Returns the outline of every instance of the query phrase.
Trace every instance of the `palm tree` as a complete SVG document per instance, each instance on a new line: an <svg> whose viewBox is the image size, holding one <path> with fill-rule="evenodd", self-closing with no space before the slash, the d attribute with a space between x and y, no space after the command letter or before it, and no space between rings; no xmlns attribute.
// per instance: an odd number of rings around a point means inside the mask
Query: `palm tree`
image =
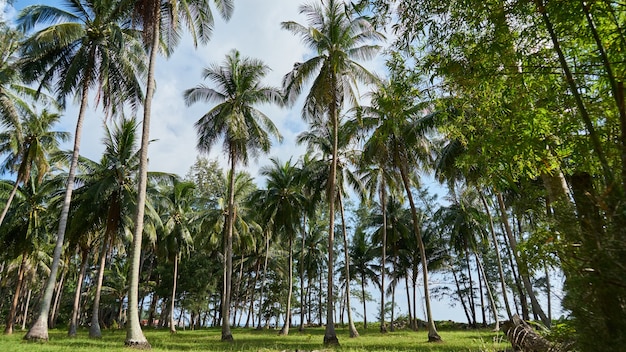
<svg viewBox="0 0 626 352"><path fill-rule="evenodd" d="M201 85L184 91L185 102L190 105L199 101L214 102L219 103L198 120L195 125L198 133L198 141L197 148L202 152L209 152L214 143L222 137L224 141L223 150L227 153L230 166L228 213L224 244L225 274L222 308L222 341L229 341L233 339L228 320L230 316L230 290L232 275L232 250L234 215L234 190L236 165L240 163L247 164L249 154L256 155L261 151L267 153L271 146L270 135L282 138L272 121L264 114L252 106L261 103L281 103L281 95L277 88L260 85L260 81L267 73L269 68L259 60L241 57L238 51L233 50L227 56L222 66L212 65L204 70L204 78L210 80L216 85L216 89Z"/></svg>
<svg viewBox="0 0 626 352"><path fill-rule="evenodd" d="M307 200L302 191L303 184L300 179L300 170L289 162L282 164L276 159L271 158L271 166L264 167L260 170L260 174L266 177L266 189L261 203L256 205L263 207L265 222L272 225L274 233L283 233L286 237L288 244L288 251L289 255L288 264L288 292L285 318L285 322L279 333L286 336L289 332L289 327L291 320L291 300L293 292L293 242L301 224L302 214L306 212Z"/></svg>
<svg viewBox="0 0 626 352"><path fill-rule="evenodd" d="M143 218L146 199L148 164L148 148L150 140L149 134L152 102L155 89L155 72L157 56L162 42L166 42L166 54L171 54L181 35L181 25L185 24L193 37L195 45L199 39L202 43L208 42L214 25L212 12L207 0L169 0L147 1L134 1L134 16L143 26L144 41L149 50L148 72L142 124L141 150L137 201L137 209L132 247L132 259L129 280L129 318L125 345L138 348L151 348L141 329L138 307L139 273L141 261L141 247L143 228ZM233 0L213 0L222 18L229 19L233 10Z"/></svg>
<svg viewBox="0 0 626 352"><path fill-rule="evenodd" d="M190 182L184 182L174 179L171 185L163 189L162 196L159 200L157 208L162 215L163 231L161 250L166 253L166 258L174 262L174 267L172 293L170 303L170 333L176 333L174 318L174 312L178 272L178 265L181 254L190 250L193 242L192 235L193 231L192 226L193 209L192 208L195 185Z"/></svg>
<svg viewBox="0 0 626 352"><path fill-rule="evenodd" d="M378 252L376 247L372 245L371 240L360 225L355 232L348 250L351 263L351 269L360 282L361 286L361 293L363 301L363 311L364 323L363 328L367 330L366 289L366 285L370 282L380 287L379 273L380 267L373 263L378 255Z"/></svg>
<svg viewBox="0 0 626 352"><path fill-rule="evenodd" d="M144 71L145 52L138 39L137 31L132 30L127 20L130 0L124 1L106 0L99 1L79 0L65 0L68 11L48 5L36 5L25 8L16 21L24 32L43 25L49 25L30 36L23 44L24 71L30 79L40 82L39 91L50 84L54 84L56 95L61 102L70 94L80 97L80 106L74 138L73 154L68 176L66 193L60 217L51 269L37 320L24 337L28 339L48 340L48 329L47 320L59 265L65 233L79 152L82 126L86 111L88 95L92 87L97 87L98 92L97 97L102 103L105 110L115 114L125 102L130 102L133 107L137 107L142 99L140 78Z"/></svg>
<svg viewBox="0 0 626 352"><path fill-rule="evenodd" d="M339 115L345 100L352 104L356 102L352 84L358 81L368 83L375 82L375 77L353 59L370 59L378 52L379 46L369 44L370 41L382 38L365 16L357 16L346 7L342 1L330 0L322 6L315 4L308 4L300 6L300 13L305 14L309 20L309 27L292 21L282 23L282 27L301 37L303 41L317 55L302 63L296 63L293 70L284 77L283 84L288 99L291 103L299 96L307 81L315 76L313 83L306 98L303 113L304 119L320 119L327 114L333 137L331 163L327 193L329 208L328 280L327 301L327 320L324 345L335 345L339 343L335 330L333 316L333 264L335 192L337 165Z"/></svg>
<svg viewBox="0 0 626 352"><path fill-rule="evenodd" d="M7 213L19 185L30 179L31 172L35 167L38 180L39 184L50 168L49 161L50 153L57 150L60 143L69 140L68 132L51 131L52 126L60 121L60 115L43 109L41 114L29 111L18 125L13 125L7 130L0 134L0 154L9 154L2 165L2 170L11 172L16 171L16 180L14 186L9 195L0 218L1 225Z"/></svg>
<svg viewBox="0 0 626 352"><path fill-rule="evenodd" d="M413 232L417 239L424 276L424 290L429 332L429 342L441 341L432 316L428 280L427 259L422 238L418 214L411 190L412 176L409 171L409 165L418 165L419 162L430 158L429 143L424 135L432 126L432 115L420 118L420 114L425 108L416 102L417 94L410 84L404 72L393 72L394 76L385 83L379 85L378 90L373 94L371 112L375 111L379 121L375 128L373 134L378 136L386 144L382 149L387 151L390 163L400 176L411 210L413 221Z"/></svg>

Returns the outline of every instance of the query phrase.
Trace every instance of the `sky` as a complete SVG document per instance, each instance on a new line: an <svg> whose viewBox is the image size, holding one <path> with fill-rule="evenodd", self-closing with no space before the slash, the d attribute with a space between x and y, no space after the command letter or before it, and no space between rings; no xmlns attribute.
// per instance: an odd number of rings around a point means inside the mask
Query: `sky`
<svg viewBox="0 0 626 352"><path fill-rule="evenodd" d="M297 0L234 0L235 8L231 20L225 23L213 8L216 20L212 39L208 44L194 48L189 36L185 37L170 58L159 58L156 69L157 87L153 101L150 138L154 140L149 147L149 171L169 172L184 176L199 154L196 149L196 134L193 124L213 106L198 102L189 108L184 104L183 91L202 83L210 84L202 79L202 69L213 63L221 63L229 51L236 48L243 55L261 60L272 69L263 82L280 88L282 77L292 69L294 63L303 61L311 55L298 37L280 27L282 21L293 21L306 25L306 18L299 14L299 6L304 2ZM282 144L275 141L269 154L250 161L245 169L256 177L260 167L269 164L269 158L274 157L284 162L292 158L295 162L304 152L306 147L295 145L296 136L308 128L301 118L302 98L294 107L286 108L264 105L256 107L271 118L284 138ZM103 148L103 113L95 108L92 99L82 132L81 155L99 161ZM433 300L433 314L437 320L451 319L458 321L465 321L461 306L451 307L449 302ZM59 7L62 1L24 0L15 0L12 7L4 0L0 0L0 13L9 21L25 6L44 2ZM74 133L79 104L68 105L59 129ZM228 167L219 142L207 156L211 159L217 159L226 171ZM371 61L362 63L371 71L378 73L384 72L384 59L380 56ZM374 302L368 306L368 321L374 321L373 315L379 310ZM404 287L398 287L398 299L405 302ZM358 312L362 311L356 299L351 303ZM418 315L424 316L423 307L418 307ZM435 186L435 181L427 180L427 185ZM437 286L439 280L435 279L431 286ZM65 148L72 149L69 142ZM143 115L139 111L138 121ZM361 89L361 95L367 92Z"/></svg>

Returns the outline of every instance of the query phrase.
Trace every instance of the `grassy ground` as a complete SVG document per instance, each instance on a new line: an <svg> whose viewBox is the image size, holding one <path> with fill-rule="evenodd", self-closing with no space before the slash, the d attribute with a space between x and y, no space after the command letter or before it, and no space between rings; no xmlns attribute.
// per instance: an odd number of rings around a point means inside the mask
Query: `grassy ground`
<svg viewBox="0 0 626 352"><path fill-rule="evenodd" d="M405 330L382 335L372 328L367 331L360 330L360 338L350 339L347 329L337 329L340 346L330 350L322 347L324 328L308 328L303 334L292 328L289 336L278 336L276 330L233 329L234 343L220 343L221 330L217 328L196 331L180 331L174 335L170 335L167 329L160 330L146 329L144 333L155 351L251 351L262 352L285 351L416 351L443 352L459 352L482 351L489 352L505 350L509 345L501 333L494 333L488 330L438 331L445 342L433 344L427 342L427 334L424 330L417 332ZM18 331L11 336L0 336L0 351L23 352L39 352L130 351L124 347L125 330L103 331L103 338L99 340L88 339L86 330L80 330L78 338L68 338L65 330L50 330L50 341L43 343L23 342L24 332Z"/></svg>

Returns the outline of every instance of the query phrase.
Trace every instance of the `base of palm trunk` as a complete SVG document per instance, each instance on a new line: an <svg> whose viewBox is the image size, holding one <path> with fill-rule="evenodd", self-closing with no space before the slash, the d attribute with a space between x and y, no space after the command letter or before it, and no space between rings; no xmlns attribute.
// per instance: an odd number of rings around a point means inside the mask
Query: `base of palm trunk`
<svg viewBox="0 0 626 352"><path fill-rule="evenodd" d="M151 349L151 347L150 343L146 340L126 340L125 342L125 346L130 348L146 350Z"/></svg>
<svg viewBox="0 0 626 352"><path fill-rule="evenodd" d="M326 335L325 334L323 343L325 347L336 346L340 346L339 341L336 335L328 336L330 335Z"/></svg>
<svg viewBox="0 0 626 352"><path fill-rule="evenodd" d="M441 337L436 333L434 334L430 334L429 332L428 338L428 342L442 343L443 341Z"/></svg>
<svg viewBox="0 0 626 352"><path fill-rule="evenodd" d="M383 333L387 333L388 331L386 325L381 325L380 328L380 332Z"/></svg>
<svg viewBox="0 0 626 352"><path fill-rule="evenodd" d="M33 326L32 326L24 337L24 340L40 342L49 340L47 320L38 319Z"/></svg>
<svg viewBox="0 0 626 352"><path fill-rule="evenodd" d="M227 333L227 334L222 333L221 340L223 342L232 342L234 341L233 337L231 333Z"/></svg>

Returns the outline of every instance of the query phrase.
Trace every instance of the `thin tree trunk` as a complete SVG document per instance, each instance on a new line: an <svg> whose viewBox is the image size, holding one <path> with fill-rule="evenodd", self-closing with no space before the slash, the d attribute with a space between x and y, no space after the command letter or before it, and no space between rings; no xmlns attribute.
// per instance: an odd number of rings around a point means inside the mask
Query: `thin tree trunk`
<svg viewBox="0 0 626 352"><path fill-rule="evenodd" d="M363 304L363 311L364 323L364 327L363 325L364 330L367 330L367 316L366 303L366 299L365 280L366 280L365 275L361 275L361 285Z"/></svg>
<svg viewBox="0 0 626 352"><path fill-rule="evenodd" d="M517 245L517 242L510 228L504 202L501 193L498 193L497 197L501 212L502 219L505 229L506 234L509 239L510 244L513 255L520 269L520 276L521 278L532 305L533 311L537 313L545 326L550 327L551 323L540 306L535 296L530 282L528 269L524 262L520 259L516 249Z"/></svg>
<svg viewBox="0 0 626 352"><path fill-rule="evenodd" d="M481 189L479 194L481 201L484 207L489 220L489 227L492 240L496 256L498 266L498 270L502 292L501 294L504 301L508 319L511 320L513 315L512 315L508 299L507 289L503 267L499 248L492 217L486 200Z"/></svg>
<svg viewBox="0 0 626 352"><path fill-rule="evenodd" d="M29 305L30 303L32 293L32 289L29 289L27 295L22 321L21 330L25 330L27 320L28 320Z"/></svg>
<svg viewBox="0 0 626 352"><path fill-rule="evenodd" d="M425 248L421 235L421 231L419 227L419 223L416 208L410 188L410 186L406 169L406 164L400 165L401 175L406 193L408 198L411 209L413 223L414 233L417 238L420 252L421 262L423 270L424 292L428 323L428 342L438 342L442 341L436 329L435 323L432 314L429 289L427 264Z"/></svg>
<svg viewBox="0 0 626 352"><path fill-rule="evenodd" d="M54 328L56 324L56 321L58 317L60 303L66 274L68 270L66 266L62 271L60 280L57 284L57 287L51 313L49 319L49 327Z"/></svg>
<svg viewBox="0 0 626 352"><path fill-rule="evenodd" d="M456 273L456 270L452 267L451 269L457 290L457 293L467 319L469 325L471 325L471 319L470 314L464 299Z"/></svg>
<svg viewBox="0 0 626 352"><path fill-rule="evenodd" d="M13 328L15 321L15 317L23 283L24 276L26 265L27 257L26 253L22 253L22 260L20 266L18 270L18 276L14 295L12 301L11 307L7 316L6 325L4 332L5 335L11 335L13 332Z"/></svg>
<svg viewBox="0 0 626 352"><path fill-rule="evenodd" d="M406 276L405 274L405 287L407 299L407 308L408 314L409 326L412 330L416 330L413 324L414 320L412 314L412 306L410 292L409 285L408 280L409 282L408 272Z"/></svg>
<svg viewBox="0 0 626 352"><path fill-rule="evenodd" d="M89 338L102 338L101 330L99 322L99 310L100 306L101 290L102 286L105 267L107 248L108 250L108 238L105 237L103 240L102 247L100 252L98 274L96 284L96 290L93 301L91 322L89 332Z"/></svg>
<svg viewBox="0 0 626 352"><path fill-rule="evenodd" d="M270 238L269 233L266 233L266 238L265 257L264 262L263 277L260 294L259 300L258 323L256 329L261 331L262 327L262 308L264 296L264 291L266 283L267 274L267 270L269 254L270 242Z"/></svg>
<svg viewBox="0 0 626 352"><path fill-rule="evenodd" d="M41 301L39 313L34 323L24 337L27 340L38 340L47 341L49 337L48 332L48 318L52 301L56 281L56 277L59 269L70 206L79 154L83 122L85 116L88 101L89 81L88 77L84 77L81 100L74 138L73 152L71 161L63 204L59 218L59 223L53 257L49 276L46 282L44 293Z"/></svg>
<svg viewBox="0 0 626 352"><path fill-rule="evenodd" d="M232 342L233 338L230 327L229 319L230 317L231 290L232 280L232 252L233 234L234 200L235 172L236 156L232 150L229 157L230 159L231 168L230 170L228 210L227 223L226 222L227 229L224 247L225 266L224 267L224 281L222 307L222 328L221 341L228 342Z"/></svg>
<svg viewBox="0 0 626 352"><path fill-rule="evenodd" d="M465 256L467 268L467 272L469 283L469 288L468 299L472 320L470 324L473 328L477 328L476 317L476 312L474 298L474 294L473 281L471 273L470 257L468 247L466 242L464 240L465 252Z"/></svg>
<svg viewBox="0 0 626 352"><path fill-rule="evenodd" d="M20 177L17 177L17 178L11 191L8 198L7 198L5 206L3 209L2 213L0 216L0 226L1 226L10 206L19 186L19 183Z"/></svg>
<svg viewBox="0 0 626 352"><path fill-rule="evenodd" d="M84 278L86 271L88 260L89 250L81 250L81 264L79 274L77 279L77 283L73 305L72 313L69 327L68 332L68 337L76 337L77 331L78 319L82 289Z"/></svg>
<svg viewBox="0 0 626 352"><path fill-rule="evenodd" d="M257 258L256 262L254 279L251 287L250 288L250 296L249 294L250 300L249 311L244 328L248 328L251 320L254 325L254 306L256 285L257 283L260 270L260 263L258 259Z"/></svg>
<svg viewBox="0 0 626 352"><path fill-rule="evenodd" d="M139 349L150 349L151 345L144 335L141 327L138 304L140 266L146 197L148 164L148 150L150 139L149 135L152 103L155 86L155 71L157 55L159 50L161 6L154 6L153 12L152 38L149 62L142 128L139 169L139 181L137 187L137 210L134 220L135 224L131 249L131 266L128 280L129 284L128 297L128 321L126 332L125 345L131 347Z"/></svg>
<svg viewBox="0 0 626 352"><path fill-rule="evenodd" d="M489 301L495 321L494 331L500 331L500 323L499 319L498 312L490 285L485 272L484 267L481 261L476 257L477 262L479 270L479 275L483 274L482 275L486 288L488 295ZM476 256L478 255L475 253Z"/></svg>
<svg viewBox="0 0 626 352"><path fill-rule="evenodd" d="M344 211L343 198L341 192L338 192L338 198L340 209L341 218L342 224L343 238L344 250L345 268L346 284L346 300L350 338L355 338L359 336L359 334L354 324L352 316L350 293L350 259L348 247L347 230Z"/></svg>
<svg viewBox="0 0 626 352"><path fill-rule="evenodd" d="M304 331L305 301L305 293L304 286L305 288L304 279L304 258L306 242L306 222L307 218L304 214L303 221L303 228L301 242L300 265L300 271L299 275L300 281L300 302L301 302L299 330L300 332Z"/></svg>
<svg viewBox="0 0 626 352"><path fill-rule="evenodd" d="M169 329L170 333L175 334L176 332L176 325L174 321L174 314L175 302L177 282L178 270L178 260L179 256L177 252L174 259L173 285L172 289L170 309L170 324Z"/></svg>
<svg viewBox="0 0 626 352"><path fill-rule="evenodd" d="M387 236L386 197L386 187L384 179L381 179L380 192L380 199L382 214L383 226L382 237L382 245L381 268L381 305L380 328L380 333L386 333L387 329L385 321L385 294L386 258Z"/></svg>
<svg viewBox="0 0 626 352"><path fill-rule="evenodd" d="M331 91L334 96L329 108L329 116L332 129L332 135L333 141L331 166L329 176L327 194L329 210L328 250L328 271L327 294L327 310L326 314L327 318L325 332L323 342L324 346L339 346L339 341L335 329L333 313L334 303L334 242L336 179L337 167L338 145L338 126L339 122L338 115L338 104L336 95L337 77L332 72L331 83Z"/></svg>
<svg viewBox="0 0 626 352"><path fill-rule="evenodd" d="M285 321L283 326L279 332L279 334L284 336L288 335L290 326L291 318L291 300L293 292L293 236L289 235L288 248L289 252L288 265L288 290L287 303L285 317Z"/></svg>
<svg viewBox="0 0 626 352"><path fill-rule="evenodd" d="M397 277L394 277L394 279L391 283L391 311L390 326L390 330L391 332L395 332L395 290L397 285L396 281ZM397 258L395 243L394 244L394 254L392 264L393 272L393 276L397 276L396 262Z"/></svg>

